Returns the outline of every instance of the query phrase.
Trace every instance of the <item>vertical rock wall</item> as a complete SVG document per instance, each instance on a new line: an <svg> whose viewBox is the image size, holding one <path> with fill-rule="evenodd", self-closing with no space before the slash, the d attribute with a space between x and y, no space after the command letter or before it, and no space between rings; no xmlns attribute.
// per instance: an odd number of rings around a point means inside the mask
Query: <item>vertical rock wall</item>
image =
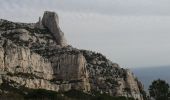
<svg viewBox="0 0 170 100"><path fill-rule="evenodd" d="M86 61L83 55L81 54L76 54L72 55L68 54L61 54L63 55L54 56L56 57L51 57L50 61L52 61L52 65L54 70L53 70L55 75L55 79L58 80L60 80L68 82L72 84L72 88L81 90L86 91L90 91L90 86L88 78L88 74L86 66Z"/></svg>

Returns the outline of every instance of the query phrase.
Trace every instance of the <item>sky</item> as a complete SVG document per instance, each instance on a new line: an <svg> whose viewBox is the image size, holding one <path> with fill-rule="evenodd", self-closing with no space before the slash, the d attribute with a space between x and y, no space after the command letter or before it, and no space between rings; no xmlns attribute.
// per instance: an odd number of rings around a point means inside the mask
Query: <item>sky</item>
<svg viewBox="0 0 170 100"><path fill-rule="evenodd" d="M68 43L77 48L90 50L94 51L99 52L107 56L109 59L125 68L153 67L170 65L170 5L170 0L0 0L0 18L9 20L17 22L37 22L39 16L42 16L44 11L55 11L59 16L60 21L60 26L65 35L67 39Z"/></svg>

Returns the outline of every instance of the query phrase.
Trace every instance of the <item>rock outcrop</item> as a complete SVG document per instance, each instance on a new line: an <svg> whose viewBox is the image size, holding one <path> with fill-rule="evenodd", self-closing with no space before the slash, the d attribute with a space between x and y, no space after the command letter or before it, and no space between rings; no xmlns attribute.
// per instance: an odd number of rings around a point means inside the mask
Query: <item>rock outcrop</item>
<svg viewBox="0 0 170 100"><path fill-rule="evenodd" d="M58 16L55 12L45 11L42 21L42 25L45 27L47 27L54 37L56 42L58 42L56 43L62 46L67 46L67 44L66 40L64 36L64 34L61 30L59 26L59 20Z"/></svg>
<svg viewBox="0 0 170 100"><path fill-rule="evenodd" d="M10 87L18 89L24 88L35 89L43 89L55 91L60 92L68 91L73 89L85 92L91 94L95 92L108 94L112 96L121 96L132 97L139 100L143 100L143 95L142 93L143 89L140 83L133 74L133 73L128 70L122 68L117 64L112 62L105 57L101 54L90 51L84 50L80 50L68 45L64 37L64 33L60 29L58 24L59 20L57 14L53 12L45 11L42 21L40 20L37 24L16 23L5 20L0 20L0 87L1 91L9 92L8 88L4 88L4 85Z"/></svg>

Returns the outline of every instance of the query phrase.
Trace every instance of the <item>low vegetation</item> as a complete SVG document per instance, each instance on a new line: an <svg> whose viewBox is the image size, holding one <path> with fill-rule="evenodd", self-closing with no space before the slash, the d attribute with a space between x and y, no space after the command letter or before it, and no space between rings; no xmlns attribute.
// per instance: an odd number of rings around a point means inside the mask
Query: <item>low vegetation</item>
<svg viewBox="0 0 170 100"><path fill-rule="evenodd" d="M94 95L89 94L79 91L75 90L71 90L67 92L61 93L56 92L42 89L29 89L28 91L24 93L23 91L23 93L11 91L7 93L0 93L0 100L13 100L14 97L15 99L16 100L136 100L132 98L120 97L116 97L110 96L106 94L101 94L97 93L93 94Z"/></svg>

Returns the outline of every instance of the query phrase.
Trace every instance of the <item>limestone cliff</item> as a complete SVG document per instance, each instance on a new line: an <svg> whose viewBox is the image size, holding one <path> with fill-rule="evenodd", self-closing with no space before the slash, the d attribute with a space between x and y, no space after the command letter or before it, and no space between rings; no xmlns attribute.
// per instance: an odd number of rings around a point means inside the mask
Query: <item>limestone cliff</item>
<svg viewBox="0 0 170 100"><path fill-rule="evenodd" d="M68 90L74 89L82 91L88 93L92 94L95 92L104 93L108 94L112 96L122 96L131 97L135 98L139 100L143 100L142 90L143 91L142 86L132 73L128 70L122 68L117 64L112 62L105 57L101 54L90 51L84 50L80 50L68 45L65 39L64 34L59 27L59 20L57 14L53 12L46 11L44 14L43 19L36 23L16 23L5 20L0 20L0 85L1 92L4 91L9 92L8 88L3 88L4 85L15 88L19 89L22 87L32 89L44 89L59 92L70 91Z"/></svg>

